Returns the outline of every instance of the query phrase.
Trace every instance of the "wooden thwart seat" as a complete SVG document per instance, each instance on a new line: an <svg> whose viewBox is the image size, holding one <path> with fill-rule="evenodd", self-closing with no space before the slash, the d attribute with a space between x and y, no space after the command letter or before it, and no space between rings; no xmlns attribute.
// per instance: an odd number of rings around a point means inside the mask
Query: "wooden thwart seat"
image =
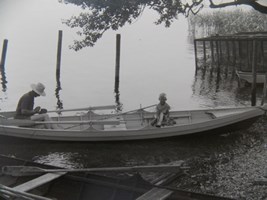
<svg viewBox="0 0 267 200"><path fill-rule="evenodd" d="M136 199L137 200L163 200L167 198L174 193L173 192L173 191L168 189L156 187L155 187L150 190ZM166 174L161 177L157 178L159 179L152 182L156 186L160 186L171 181L178 175L174 174L173 174L169 173L171 174Z"/></svg>
<svg viewBox="0 0 267 200"><path fill-rule="evenodd" d="M27 182L17 186L13 188L14 190L22 192L26 192L44 184L49 182L62 176L67 173L65 172L58 172L56 173L47 173L41 176Z"/></svg>
<svg viewBox="0 0 267 200"><path fill-rule="evenodd" d="M47 173L43 175L29 181L17 186L13 187L13 188L1 185L0 186L0 192L1 192L5 194L6 192L6 196L24 196L32 199L41 200L52 200L52 199L45 197L29 193L27 192L29 191L56 179L62 176L68 172L58 172L56 173Z"/></svg>
<svg viewBox="0 0 267 200"><path fill-rule="evenodd" d="M153 188L135 200L162 200L167 198L174 192L172 191L167 189L161 188L155 188L157 187Z"/></svg>
<svg viewBox="0 0 267 200"><path fill-rule="evenodd" d="M66 172L58 172L56 173L47 173L41 176L24 183L20 185L16 186L12 188L5 186L0 185L0 193L1 191L1 190L6 191L7 196L9 196L11 194L22 196L20 195L27 197L38 200L50 200L52 199L41 196L35 195L27 192L29 191L40 186L45 184L66 174Z"/></svg>

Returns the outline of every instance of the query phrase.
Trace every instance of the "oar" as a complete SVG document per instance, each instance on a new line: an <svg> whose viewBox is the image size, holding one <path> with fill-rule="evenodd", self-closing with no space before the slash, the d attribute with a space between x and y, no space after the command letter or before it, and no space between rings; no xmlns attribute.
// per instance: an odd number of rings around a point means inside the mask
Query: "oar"
<svg viewBox="0 0 267 200"><path fill-rule="evenodd" d="M107 105L103 106L97 106L87 107L81 108L67 109L63 109L51 110L47 111L48 113L53 112L65 112L76 111L80 111L87 110L85 111L94 110L105 110L114 109L117 107L114 105Z"/></svg>
<svg viewBox="0 0 267 200"><path fill-rule="evenodd" d="M45 169L37 167L31 166L3 166L2 169L2 173L7 175L16 176L25 176L36 175L44 173L68 172L152 172L159 171L176 172L182 169L181 164L177 165L164 165L144 166L123 167L116 167L98 168L94 168L74 169Z"/></svg>
<svg viewBox="0 0 267 200"><path fill-rule="evenodd" d="M64 109L50 110L46 112L50 113L54 112L57 113L64 112L77 111L81 111L98 110L104 110L115 109L116 107L116 105L107 105L103 106L96 106L80 108L66 109ZM12 117L14 117L16 113L15 111L4 111L6 112L2 112L1 111L0 116L5 119Z"/></svg>

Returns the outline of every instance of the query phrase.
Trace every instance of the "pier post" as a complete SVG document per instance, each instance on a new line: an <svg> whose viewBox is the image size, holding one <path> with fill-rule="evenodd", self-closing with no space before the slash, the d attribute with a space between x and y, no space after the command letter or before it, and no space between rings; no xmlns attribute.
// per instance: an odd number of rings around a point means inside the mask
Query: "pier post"
<svg viewBox="0 0 267 200"><path fill-rule="evenodd" d="M63 104L61 100L60 99L59 92L62 88L61 89L60 76L61 60L62 44L62 40L63 34L62 30L59 30L58 34L58 38L57 53L56 70L56 81L57 85L56 88L55 93L57 100L57 107L58 109L62 109L63 108Z"/></svg>
<svg viewBox="0 0 267 200"><path fill-rule="evenodd" d="M236 77L235 76L236 64L236 44L234 40L232 40L232 57L233 61L232 68L232 78Z"/></svg>
<svg viewBox="0 0 267 200"><path fill-rule="evenodd" d="M121 36L122 35L118 34L116 36L116 54L115 69L115 93L119 93L119 82L120 66L120 52L121 40Z"/></svg>
<svg viewBox="0 0 267 200"><path fill-rule="evenodd" d="M56 69L56 75L58 76L60 73L61 59L62 43L62 37L63 33L62 35L62 30L59 30L58 35L58 41L57 50L57 54Z"/></svg>
<svg viewBox="0 0 267 200"><path fill-rule="evenodd" d="M256 92L257 70L257 47L256 49L257 45L257 41L254 37L252 44L252 73L253 79L252 83L251 96L251 106L255 106L256 104Z"/></svg>
<svg viewBox="0 0 267 200"><path fill-rule="evenodd" d="M8 41L6 38L3 43L2 56L1 57L0 68L3 69L4 69L5 65L7 51Z"/></svg>
<svg viewBox="0 0 267 200"><path fill-rule="evenodd" d="M216 43L216 57L217 55L216 63L217 77L218 82L220 79L220 70L221 72L220 65L220 51L219 47L220 49L219 45L219 41L217 39L215 45Z"/></svg>
<svg viewBox="0 0 267 200"><path fill-rule="evenodd" d="M226 73L225 71L226 77L228 77L229 69L230 58L230 54L229 41L225 41L226 49L227 56L226 67Z"/></svg>
<svg viewBox="0 0 267 200"><path fill-rule="evenodd" d="M267 68L262 67L264 68L263 69L265 72L265 77L263 91L263 95L261 103L261 105L264 105L267 91ZM266 41L261 41L261 46L262 50L261 48L262 54L262 58L263 66L266 66L265 60L264 49L264 42Z"/></svg>
<svg viewBox="0 0 267 200"><path fill-rule="evenodd" d="M236 68L236 56L237 58L236 53L236 43L233 39L232 44L233 49L232 47L233 51L233 64Z"/></svg>
<svg viewBox="0 0 267 200"><path fill-rule="evenodd" d="M214 61L214 53L213 40L210 41L211 53L211 58L212 56L211 63L213 69Z"/></svg>
<svg viewBox="0 0 267 200"><path fill-rule="evenodd" d="M204 70L206 70L206 42L204 39L203 43L203 47L204 61Z"/></svg>
<svg viewBox="0 0 267 200"><path fill-rule="evenodd" d="M195 70L196 68L195 73L197 73L198 68L197 59L198 61L197 56L197 42L198 41L194 40L194 44L195 58Z"/></svg>

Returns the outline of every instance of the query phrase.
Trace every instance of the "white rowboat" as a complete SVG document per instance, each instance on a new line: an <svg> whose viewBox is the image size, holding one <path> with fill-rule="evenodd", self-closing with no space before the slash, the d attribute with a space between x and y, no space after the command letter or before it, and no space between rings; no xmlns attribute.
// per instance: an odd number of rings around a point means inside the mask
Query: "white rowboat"
<svg viewBox="0 0 267 200"><path fill-rule="evenodd" d="M137 110L120 114L97 114L91 110L83 114L66 116L54 117L52 122L36 122L29 120L21 120L13 119L11 115L15 112L0 112L0 136L12 138L21 138L35 140L66 141L73 142L100 141L120 141L133 140L154 139L179 136L192 134L196 134L204 132L210 132L214 133L226 131L233 129L240 129L245 128L252 124L258 118L265 113L265 107L241 107L239 108L229 108L177 111L171 111L170 116L176 123L176 124L159 128L152 126L151 123L154 118L155 113L146 111L142 109ZM43 129L43 123L56 123L61 125L62 129Z"/></svg>

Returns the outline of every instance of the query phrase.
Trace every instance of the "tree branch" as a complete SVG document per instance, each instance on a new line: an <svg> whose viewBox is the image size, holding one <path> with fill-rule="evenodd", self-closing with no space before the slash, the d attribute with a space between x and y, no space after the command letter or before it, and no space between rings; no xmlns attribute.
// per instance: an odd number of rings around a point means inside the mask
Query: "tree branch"
<svg viewBox="0 0 267 200"><path fill-rule="evenodd" d="M257 0L235 0L231 2L218 4L217 5L213 3L213 0L209 0L210 2L210 8L221 8L229 6L246 5L248 5L252 7L256 10L262 13L267 14L267 7L263 5L258 3Z"/></svg>

